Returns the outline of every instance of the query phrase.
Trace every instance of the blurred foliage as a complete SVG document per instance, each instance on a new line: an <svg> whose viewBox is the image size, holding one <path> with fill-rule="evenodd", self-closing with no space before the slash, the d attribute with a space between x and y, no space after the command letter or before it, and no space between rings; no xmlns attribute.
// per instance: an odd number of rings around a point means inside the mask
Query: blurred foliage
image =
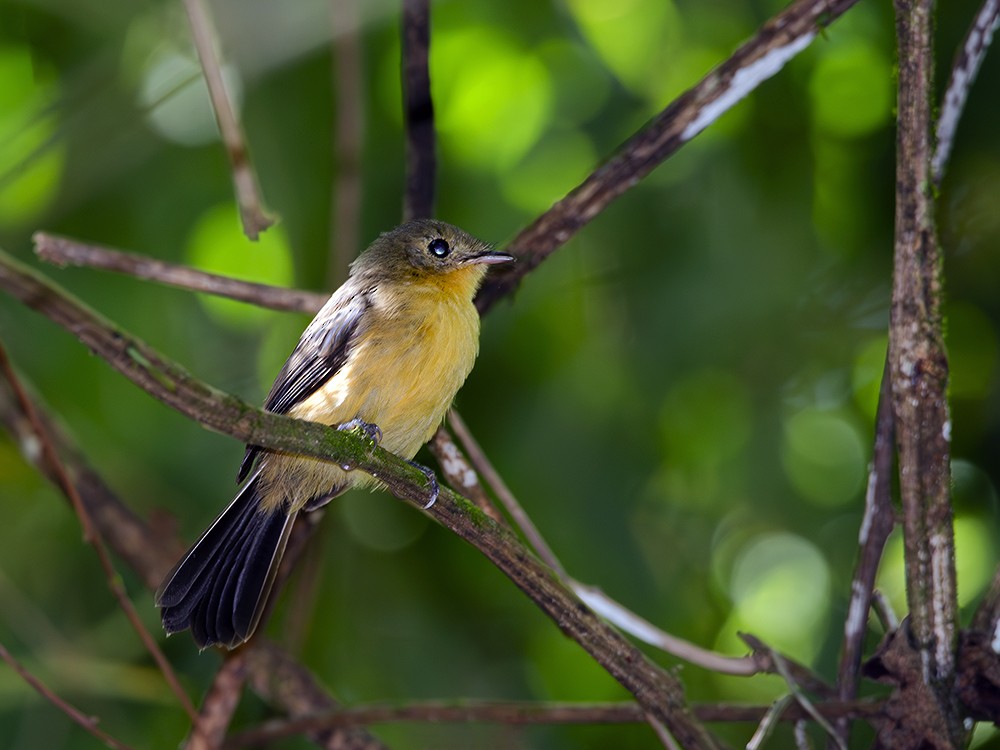
<svg viewBox="0 0 1000 750"><path fill-rule="evenodd" d="M856 545L887 324L893 230L893 21L890 4L864 3L828 28L807 51L585 228L485 319L479 364L457 400L463 415L568 569L666 629L705 646L742 654L736 631L749 630L826 675L834 674ZM226 159L219 145L179 2L0 0L0 246L28 259L36 228L272 283L322 288L329 253L333 114L330 36L344 31L325 3L221 0L211 3L263 191L282 222L256 247L241 236ZM633 131L725 57L783 3L679 0L452 2L435 3L431 68L440 136L439 216L500 245L579 181ZM625 693L476 552L388 496L375 493L336 502L312 551L322 571L300 647L303 659L339 697L348 702L455 697L556 700L624 699ZM65 502L24 464L9 438L0 435L0 638L50 685L136 747L175 748L187 723L117 608ZM1000 269L1000 147L995 136L1000 110L1000 56L993 51L974 86L938 206L945 260L947 335L951 354L959 592L967 619L997 562L1000 411L997 384ZM241 445L197 427L135 389L61 330L0 296L0 335L17 366L115 489L140 513L168 513L190 541L230 498ZM46 268L45 273L214 384L258 402L305 324L304 317L250 309L99 272ZM361 3L365 108L361 234L368 239L399 221L403 170L397 4ZM393 747L656 748L647 727L523 728L397 725L375 730ZM94 743L0 667L0 736L11 750L96 747ZM725 679L689 666L681 672L692 700L770 700L783 689L775 678ZM164 645L194 696L204 691L219 660L179 635ZM962 0L942 6L937 21L940 83L978 3ZM904 612L901 543L893 537L880 583ZM123 577L150 629L160 632L150 594L126 570ZM280 641L295 620L286 593L267 631ZM236 717L240 726L269 714L249 696ZM753 727L719 728L726 740L744 743Z"/></svg>

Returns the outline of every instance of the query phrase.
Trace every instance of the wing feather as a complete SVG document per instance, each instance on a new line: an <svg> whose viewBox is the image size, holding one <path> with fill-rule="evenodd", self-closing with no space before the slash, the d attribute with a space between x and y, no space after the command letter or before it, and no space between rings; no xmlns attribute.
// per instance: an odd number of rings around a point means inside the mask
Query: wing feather
<svg viewBox="0 0 1000 750"><path fill-rule="evenodd" d="M285 414L294 406L307 398L338 372L347 360L354 341L363 328L363 314L369 309L374 288L359 290L347 283L333 296L306 329L276 378L262 408L273 413ZM238 481L242 481L250 472L262 448L249 444L238 472Z"/></svg>

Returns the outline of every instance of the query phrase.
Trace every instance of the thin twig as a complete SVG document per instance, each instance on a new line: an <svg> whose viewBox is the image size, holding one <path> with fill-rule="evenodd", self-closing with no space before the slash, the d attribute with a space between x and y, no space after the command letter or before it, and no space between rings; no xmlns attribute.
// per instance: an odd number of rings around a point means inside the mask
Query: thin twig
<svg viewBox="0 0 1000 750"><path fill-rule="evenodd" d="M765 663L754 657L731 657L708 650L664 631L620 604L596 587L581 583L569 577L566 581L576 595L598 614L616 627L638 639L684 661L714 672L736 676L750 676L771 671L770 663Z"/></svg>
<svg viewBox="0 0 1000 750"><path fill-rule="evenodd" d="M840 750L847 750L846 744L837 733L833 725L827 720L806 695L797 677L793 672L798 671L783 655L772 649L757 638L751 635L743 633L739 636L750 645L756 651L766 651L773 662L778 674L782 677L789 689L791 695L804 712L825 730Z"/></svg>
<svg viewBox="0 0 1000 750"><path fill-rule="evenodd" d="M893 608L891 603L883 591L877 589L872 592L872 607L882 626L885 632L889 633L899 628L900 624L900 620Z"/></svg>
<svg viewBox="0 0 1000 750"><path fill-rule="evenodd" d="M941 261L936 234L930 169L933 74L933 0L896 0L898 63L896 203L892 301L890 317L889 354L903 518L906 582L910 625L922 667L924 684L931 686L948 725L941 730L961 745L962 715L953 693L958 624L951 499L950 445L951 425L947 399L948 365L943 340L941 314Z"/></svg>
<svg viewBox="0 0 1000 750"><path fill-rule="evenodd" d="M860 679L860 665L875 581L886 542L895 524L895 519L891 501L891 485L895 440L889 364L886 358L881 382L876 417L873 456L869 472L865 501L865 509L859 533L859 552L851 587L851 593L847 616L844 623L844 636L838 670L838 695L844 701L856 697ZM844 740L848 739L850 727L845 721L837 726L839 736Z"/></svg>
<svg viewBox="0 0 1000 750"><path fill-rule="evenodd" d="M359 4L361 0L331 0L330 5L333 26L332 53L335 112L333 145L334 167L334 182L332 191L330 257L327 276L328 287L334 289L347 278L349 264L360 245L361 206L363 194L363 179L362 160L365 138L365 93L362 85L363 59L360 35Z"/></svg>
<svg viewBox="0 0 1000 750"><path fill-rule="evenodd" d="M754 36L725 61L711 71L698 83L675 100L624 144L577 187L517 235L505 249L518 257L518 263L491 275L477 297L477 306L484 312L501 298L513 292L520 280L616 199L762 83L775 74L791 59L807 47L818 33L855 4L858 0L798 0L763 25Z"/></svg>
<svg viewBox="0 0 1000 750"><path fill-rule="evenodd" d="M252 240L256 240L259 234L275 222L263 209L256 176L249 155L242 130L226 89L215 45L215 32L202 0L183 0L191 29L192 37L202 67L216 119L231 166L234 185L244 232Z"/></svg>
<svg viewBox="0 0 1000 750"><path fill-rule="evenodd" d="M403 0L402 25L402 73L403 107L407 146L406 161L406 182L403 211L404 221L434 216L436 174L437 170L435 148L434 111L430 88L429 61L430 31L430 0Z"/></svg>
<svg viewBox="0 0 1000 750"><path fill-rule="evenodd" d="M195 725L199 717L193 704L183 689L172 667L143 623L126 592L121 578L115 569L99 531L92 522L87 509L66 470L44 424L36 412L34 405L21 385L2 345L0 345L0 371L10 385L37 438L45 461L50 465L59 485L68 497L82 527L84 541L93 547L112 594L146 649L153 658L168 685Z"/></svg>
<svg viewBox="0 0 1000 750"><path fill-rule="evenodd" d="M42 232L37 232L33 237L36 255L44 261L60 266L83 266L116 272L182 289L220 296L272 309L309 313L316 313L328 299L328 295L244 281L199 270L189 267Z"/></svg>
<svg viewBox="0 0 1000 750"><path fill-rule="evenodd" d="M128 746L106 733L97 726L98 720L93 717L86 716L78 709L60 697L33 675L15 658L11 655L4 645L0 643L0 658L10 666L24 681L43 697L74 722L96 738L114 750L133 750Z"/></svg>
<svg viewBox="0 0 1000 750"><path fill-rule="evenodd" d="M940 185L944 175L954 142L955 135L968 95L991 43L993 35L1000 25L1000 0L984 0L954 60L948 85L943 98L936 126L936 146L931 163L931 172L935 185Z"/></svg>
<svg viewBox="0 0 1000 750"><path fill-rule="evenodd" d="M773 702L761 720L756 730L746 745L746 750L758 750L771 735L778 724L784 711L794 702L791 694L785 694Z"/></svg>

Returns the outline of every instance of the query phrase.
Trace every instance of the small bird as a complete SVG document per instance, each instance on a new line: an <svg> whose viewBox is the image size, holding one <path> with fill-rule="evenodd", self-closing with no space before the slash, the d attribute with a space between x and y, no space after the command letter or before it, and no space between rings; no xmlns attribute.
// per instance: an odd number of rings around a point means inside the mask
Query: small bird
<svg viewBox="0 0 1000 750"><path fill-rule="evenodd" d="M264 403L264 410L347 429L361 429L388 450L409 461L432 436L472 368L479 349L479 317L472 300L490 265L515 260L454 226L435 220L415 220L381 235L351 264L349 277L311 321L277 377ZM333 463L248 445L237 478L245 482L230 504L168 574L155 597L167 633L189 629L201 649L218 644L232 649L250 638L260 621L294 520L300 512L314 511L350 488L376 484L376 480L360 471L350 472Z"/></svg>

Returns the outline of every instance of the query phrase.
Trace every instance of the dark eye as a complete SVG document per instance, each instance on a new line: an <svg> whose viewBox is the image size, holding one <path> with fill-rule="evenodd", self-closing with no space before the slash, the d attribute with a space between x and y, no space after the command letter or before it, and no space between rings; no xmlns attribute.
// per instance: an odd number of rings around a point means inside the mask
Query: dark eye
<svg viewBox="0 0 1000 750"><path fill-rule="evenodd" d="M428 243L428 249L431 254L438 258L445 258L450 252L450 248L447 241L441 238L437 238Z"/></svg>

